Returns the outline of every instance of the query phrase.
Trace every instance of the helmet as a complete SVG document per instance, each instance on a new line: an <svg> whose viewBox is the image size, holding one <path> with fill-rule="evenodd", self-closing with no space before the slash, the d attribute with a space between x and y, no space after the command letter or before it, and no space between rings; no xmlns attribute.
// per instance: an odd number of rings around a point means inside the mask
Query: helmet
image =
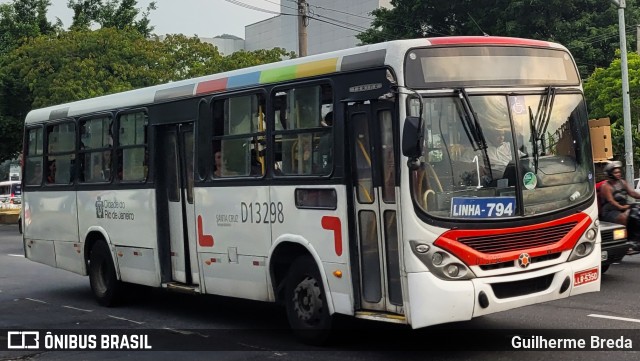
<svg viewBox="0 0 640 361"><path fill-rule="evenodd" d="M613 173L614 170L618 168L618 169L622 169L623 165L620 161L612 161L605 165L604 170L605 175L610 178L614 178Z"/></svg>

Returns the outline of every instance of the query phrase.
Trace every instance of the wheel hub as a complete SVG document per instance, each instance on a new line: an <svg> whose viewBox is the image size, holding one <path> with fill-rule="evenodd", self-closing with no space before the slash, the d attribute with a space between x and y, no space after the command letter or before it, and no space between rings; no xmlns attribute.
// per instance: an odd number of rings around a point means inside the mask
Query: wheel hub
<svg viewBox="0 0 640 361"><path fill-rule="evenodd" d="M307 277L298 284L293 293L293 301L294 309L300 320L308 321L317 318L322 308L322 300L320 296L320 289L314 279Z"/></svg>

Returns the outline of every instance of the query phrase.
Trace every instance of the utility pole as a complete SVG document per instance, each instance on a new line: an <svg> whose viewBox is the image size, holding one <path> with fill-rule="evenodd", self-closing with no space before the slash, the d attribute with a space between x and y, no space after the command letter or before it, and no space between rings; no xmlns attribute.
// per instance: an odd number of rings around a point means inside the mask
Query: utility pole
<svg viewBox="0 0 640 361"><path fill-rule="evenodd" d="M636 36L636 46L637 44L636 51L639 55L640 53L640 25L637 25L636 28L637 31Z"/></svg>
<svg viewBox="0 0 640 361"><path fill-rule="evenodd" d="M632 133L630 109L629 89L627 53L626 44L626 37L624 11L626 4L626 0L611 0L618 8L619 35L621 55L622 88L623 106L623 113L624 121L623 125L624 133L625 155L626 171L625 169L626 180L628 184L633 185L634 177Z"/></svg>
<svg viewBox="0 0 640 361"><path fill-rule="evenodd" d="M307 56L307 28L309 20L307 14L308 9L308 5L305 0L298 0L298 36L299 52L299 56L302 57Z"/></svg>

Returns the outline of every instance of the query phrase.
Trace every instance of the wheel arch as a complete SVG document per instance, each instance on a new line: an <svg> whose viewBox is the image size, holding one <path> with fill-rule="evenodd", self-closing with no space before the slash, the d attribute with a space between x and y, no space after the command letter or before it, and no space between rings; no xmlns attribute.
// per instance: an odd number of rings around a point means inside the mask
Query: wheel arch
<svg viewBox="0 0 640 361"><path fill-rule="evenodd" d="M84 264L83 274L86 275L88 274L90 254L92 249L97 242L105 242L107 245L110 251L117 278L119 281L121 278L117 260L114 256L114 251L112 248L112 243L109 237L103 228L99 227L92 227L87 230L84 240L83 252Z"/></svg>
<svg viewBox="0 0 640 361"><path fill-rule="evenodd" d="M310 242L304 238L296 235L283 235L274 242L271 248L268 260L268 274L270 287L276 302L281 303L284 297L284 287L287 274L294 260L302 256L308 256L313 259L322 279L322 283L330 314L334 314L334 309L332 296L328 286L328 282L322 262L317 252Z"/></svg>

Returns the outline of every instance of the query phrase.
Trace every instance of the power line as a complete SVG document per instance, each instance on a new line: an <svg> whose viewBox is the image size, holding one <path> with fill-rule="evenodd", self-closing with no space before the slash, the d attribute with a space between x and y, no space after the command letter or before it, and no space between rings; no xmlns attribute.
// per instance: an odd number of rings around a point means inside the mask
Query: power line
<svg viewBox="0 0 640 361"><path fill-rule="evenodd" d="M280 4L279 4L273 1L267 0L263 0L265 1L272 4L279 5L286 8L294 10L295 10L297 13L298 9L297 7L292 7L284 5L282 2L282 0ZM296 4L297 6L297 1L289 1Z"/></svg>
<svg viewBox="0 0 640 361"><path fill-rule="evenodd" d="M336 23L331 22L317 17L311 16L307 16L308 18L321 22L329 24L346 29L354 31L358 33L362 33L364 31L360 30Z"/></svg>
<svg viewBox="0 0 640 361"><path fill-rule="evenodd" d="M292 14L284 14L282 13L269 10L255 6L250 5L237 0L223 0L225 1L238 6L249 9L266 13L277 15L294 15Z"/></svg>
<svg viewBox="0 0 640 361"><path fill-rule="evenodd" d="M380 21L382 24L395 26L404 28L408 30L416 30L411 27L406 25L407 24L393 22L389 21L383 21L374 17L366 16L361 15L330 8L314 5L309 5L315 8L334 12L342 14L356 17L373 21L376 20ZM451 35L441 33L434 31L430 30L426 30L426 32L431 34L443 36L449 36ZM354 26L359 26L354 24L350 24ZM293 2L295 0L287 0ZM384 39L389 40L388 37ZM370 28L366 28L367 30Z"/></svg>

